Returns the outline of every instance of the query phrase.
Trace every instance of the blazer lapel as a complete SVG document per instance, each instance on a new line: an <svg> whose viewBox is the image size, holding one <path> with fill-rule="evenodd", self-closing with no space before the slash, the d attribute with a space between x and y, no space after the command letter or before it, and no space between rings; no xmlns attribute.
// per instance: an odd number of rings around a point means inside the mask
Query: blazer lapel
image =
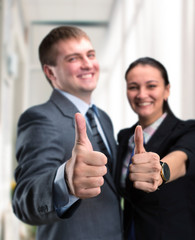
<svg viewBox="0 0 195 240"><path fill-rule="evenodd" d="M119 169L121 169L121 171L118 171L116 174L116 180L117 186L121 186L120 185L122 170L123 161L126 153L127 153L129 139L134 133L136 125L135 125L130 128L121 131L123 131L123 132L120 138L120 143L118 147L117 158L117 164L116 168Z"/></svg>
<svg viewBox="0 0 195 240"><path fill-rule="evenodd" d="M178 121L176 117L174 115L170 114L169 114L162 123L162 124L158 130L157 128L157 130L149 141L145 147L147 152L148 151L159 152L159 150L161 147L164 141L166 141L167 138L169 138L172 132L173 127L174 128Z"/></svg>

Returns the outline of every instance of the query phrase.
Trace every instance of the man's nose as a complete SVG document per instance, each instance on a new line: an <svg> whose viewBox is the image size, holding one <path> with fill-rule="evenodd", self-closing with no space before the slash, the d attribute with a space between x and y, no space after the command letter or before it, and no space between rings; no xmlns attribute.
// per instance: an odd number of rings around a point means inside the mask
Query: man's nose
<svg viewBox="0 0 195 240"><path fill-rule="evenodd" d="M82 59L81 67L83 68L87 68L88 69L92 68L92 63L90 59L86 57Z"/></svg>

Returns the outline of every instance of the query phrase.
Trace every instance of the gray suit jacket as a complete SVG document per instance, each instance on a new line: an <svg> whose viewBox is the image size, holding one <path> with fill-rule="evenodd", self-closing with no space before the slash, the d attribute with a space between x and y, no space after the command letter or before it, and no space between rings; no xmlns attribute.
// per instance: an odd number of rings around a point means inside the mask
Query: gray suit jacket
<svg viewBox="0 0 195 240"><path fill-rule="evenodd" d="M68 99L61 95L58 91L54 90L50 99L44 104L32 107L22 114L19 120L18 127L18 136L16 146L16 154L18 162L18 166L15 172L15 177L17 184L13 198L13 208L14 212L19 219L29 224L38 225L37 232L37 239L40 240L78 240L98 240L102 239L109 240L122 240L121 213L119 202L119 198L114 184L113 177L107 172L104 184L101 189L101 194L96 197L79 201L61 218L58 217L54 209L53 197L53 183L58 167L70 158L75 139L74 115L78 110ZM113 157L113 168L115 168L116 148L116 144L113 135L112 123L107 115L99 109L100 119L101 123L109 144ZM99 149L96 143L95 143L89 130L86 131L95 151ZM68 201L68 192L66 192L67 199L64 200Z"/></svg>

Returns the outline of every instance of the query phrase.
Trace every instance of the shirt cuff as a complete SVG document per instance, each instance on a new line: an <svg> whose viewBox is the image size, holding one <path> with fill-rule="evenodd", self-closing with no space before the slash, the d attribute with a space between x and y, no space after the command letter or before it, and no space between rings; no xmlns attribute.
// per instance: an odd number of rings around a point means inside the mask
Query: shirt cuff
<svg viewBox="0 0 195 240"><path fill-rule="evenodd" d="M54 207L58 215L61 216L80 198L75 197L75 196L70 194L68 190L68 188L64 178L65 167L66 163L65 163L59 167L57 171L56 176L54 180L54 197L53 195L54 203Z"/></svg>

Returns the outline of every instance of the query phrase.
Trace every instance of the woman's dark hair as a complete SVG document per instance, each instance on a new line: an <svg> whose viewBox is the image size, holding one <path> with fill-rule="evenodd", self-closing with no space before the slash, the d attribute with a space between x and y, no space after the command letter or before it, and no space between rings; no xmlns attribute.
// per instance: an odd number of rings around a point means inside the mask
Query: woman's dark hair
<svg viewBox="0 0 195 240"><path fill-rule="evenodd" d="M138 65L149 65L156 68L160 71L161 74L163 79L166 87L169 83L169 80L167 71L165 67L158 61L152 58L148 57L144 57L136 60L130 64L125 73L125 78L127 81L127 76L129 72L130 71L135 67ZM172 113L172 112L169 106L168 101L169 100L164 100L163 107L163 112L165 112Z"/></svg>

